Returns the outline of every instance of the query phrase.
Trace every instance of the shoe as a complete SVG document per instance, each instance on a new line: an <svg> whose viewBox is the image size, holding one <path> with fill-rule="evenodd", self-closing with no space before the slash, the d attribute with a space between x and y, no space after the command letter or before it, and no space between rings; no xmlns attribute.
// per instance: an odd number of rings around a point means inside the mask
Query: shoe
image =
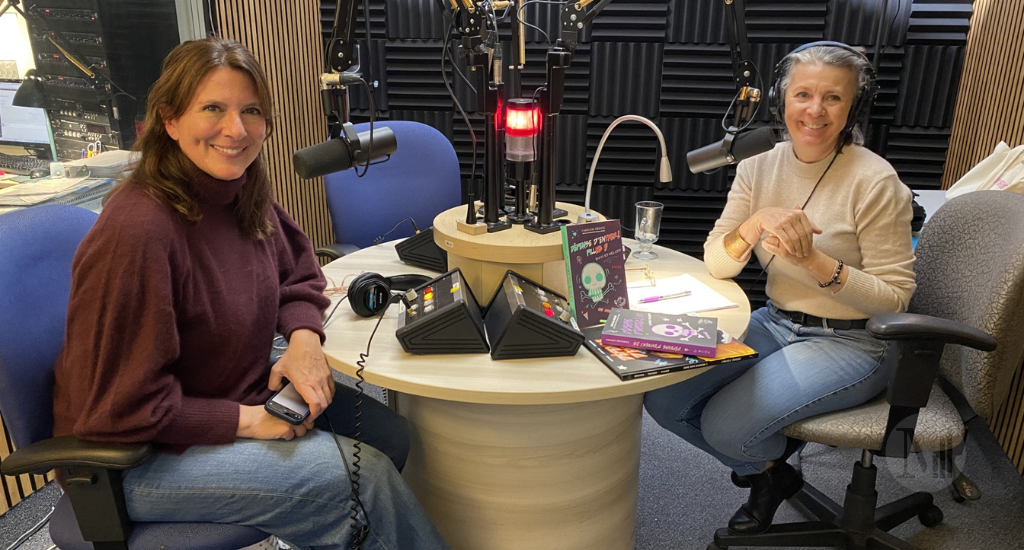
<svg viewBox="0 0 1024 550"><path fill-rule="evenodd" d="M778 462L772 467L759 474L743 476L751 485L751 492L747 502L731 518L728 525L729 532L736 535L762 533L770 527L775 513L782 502L796 494L803 486L803 478L787 462Z"/></svg>
<svg viewBox="0 0 1024 550"><path fill-rule="evenodd" d="M731 481L736 487L741 488L750 488L750 482L746 476L742 476L738 475L735 471L731 471Z"/></svg>

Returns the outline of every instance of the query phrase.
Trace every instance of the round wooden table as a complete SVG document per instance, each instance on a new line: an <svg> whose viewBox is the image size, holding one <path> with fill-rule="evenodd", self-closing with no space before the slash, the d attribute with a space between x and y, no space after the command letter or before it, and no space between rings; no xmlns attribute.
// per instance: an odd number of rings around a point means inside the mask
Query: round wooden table
<svg viewBox="0 0 1024 550"><path fill-rule="evenodd" d="M363 376L367 382L397 391L397 410L409 419L412 429L412 449L403 475L438 528L454 550L550 549L555 550L632 550L637 504L643 393L699 375L700 369L623 382L583 346L574 357L495 361L485 354L414 355L404 352L394 335L399 309L389 309L372 343ZM628 259L626 268L648 264L658 279L688 272L740 306L736 308L705 313L719 318L719 327L733 335L744 335L750 316L749 302L735 282L712 279L701 261L663 247L655 247L661 258L646 262ZM347 304L340 305L328 326L324 350L330 366L352 377L377 320L358 317ZM323 272L339 285L361 272L372 271L385 276L407 273L431 273L399 262L392 242L364 249L329 264ZM642 273L629 271L629 281L643 279Z"/></svg>

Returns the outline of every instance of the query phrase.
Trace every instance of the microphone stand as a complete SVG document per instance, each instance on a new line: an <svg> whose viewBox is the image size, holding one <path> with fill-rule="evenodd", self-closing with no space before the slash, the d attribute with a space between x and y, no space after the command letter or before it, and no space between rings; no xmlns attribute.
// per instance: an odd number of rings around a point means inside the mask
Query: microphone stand
<svg viewBox="0 0 1024 550"><path fill-rule="evenodd" d="M612 0L599 0L596 6L584 14L583 9L596 0L569 0L561 7L561 38L557 40L555 46L548 51L546 58L546 89L541 98L541 106L543 117L541 140L541 167L539 185L539 198L536 219L525 224L526 229L543 234L558 231L562 224L554 222L554 218L567 216L566 210L555 209L555 139L558 119L564 99L565 70L571 63L573 52L578 44L579 32Z"/></svg>
<svg viewBox="0 0 1024 550"><path fill-rule="evenodd" d="M503 161L502 140L499 131L501 120L498 106L503 92L503 85L501 81L500 53L496 54L496 63L489 62L490 54L485 46L482 35L486 19L481 3L471 10L464 8L456 10L458 32L461 36L459 55L466 58L470 70L476 74L476 86L479 109L485 120L484 159L484 219L488 232L496 232L512 228L510 221L500 219L505 213L503 205ZM466 224L476 223L475 204L471 196ZM488 74L493 70L494 75L493 82ZM501 52L499 43L495 52Z"/></svg>

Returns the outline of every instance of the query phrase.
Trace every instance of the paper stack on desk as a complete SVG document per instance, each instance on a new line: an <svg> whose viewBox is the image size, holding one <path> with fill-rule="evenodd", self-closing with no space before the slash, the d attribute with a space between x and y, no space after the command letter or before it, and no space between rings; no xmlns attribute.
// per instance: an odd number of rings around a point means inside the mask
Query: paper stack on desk
<svg viewBox="0 0 1024 550"><path fill-rule="evenodd" d="M664 279L658 278L654 287L647 281L638 281L627 284L628 290L630 309L642 311L676 314L695 313L737 307L739 306L720 294L696 278L688 274ZM644 299L662 296L672 296L689 292L686 296L658 300L653 302L641 303Z"/></svg>
<svg viewBox="0 0 1024 550"><path fill-rule="evenodd" d="M72 177L78 175L77 167L84 167L91 178L113 178L117 176L139 157L139 153L128 150L108 150L88 158L65 162L65 167L70 169Z"/></svg>
<svg viewBox="0 0 1024 550"><path fill-rule="evenodd" d="M81 193L97 186L106 184L110 182L110 178L50 178L29 183L25 183L4 189L0 189L0 206L8 206L21 207L32 206L56 199Z"/></svg>

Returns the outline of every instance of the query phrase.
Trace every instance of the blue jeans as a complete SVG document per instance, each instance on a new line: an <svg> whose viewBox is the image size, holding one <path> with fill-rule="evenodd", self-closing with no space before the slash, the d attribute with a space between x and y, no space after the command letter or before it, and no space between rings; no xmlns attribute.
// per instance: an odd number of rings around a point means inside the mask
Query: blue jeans
<svg viewBox="0 0 1024 550"><path fill-rule="evenodd" d="M839 330L795 324L770 304L752 314L745 343L759 352L759 358L715 366L694 378L645 394L644 407L659 424L717 459L741 476L762 472L767 462L782 457L786 447L786 437L779 432L783 427L802 419L859 405L876 396L888 385L892 370L881 361L888 343L874 338L865 329Z"/></svg>
<svg viewBox="0 0 1024 550"><path fill-rule="evenodd" d="M322 415L315 423L318 428L293 441L240 439L229 445L194 445L180 455L156 453L149 461L125 474L124 487L129 516L136 522L214 522L254 526L298 546L343 550L350 543L350 483L337 447ZM362 407L362 447L359 476L360 496L369 518L370 533L363 546L366 550L443 549L449 548L399 474L409 450L407 421L372 398L364 397ZM353 455L352 435L354 390L338 384L335 398L326 411L340 436L341 446L351 466ZM360 522L368 522L360 511Z"/></svg>

